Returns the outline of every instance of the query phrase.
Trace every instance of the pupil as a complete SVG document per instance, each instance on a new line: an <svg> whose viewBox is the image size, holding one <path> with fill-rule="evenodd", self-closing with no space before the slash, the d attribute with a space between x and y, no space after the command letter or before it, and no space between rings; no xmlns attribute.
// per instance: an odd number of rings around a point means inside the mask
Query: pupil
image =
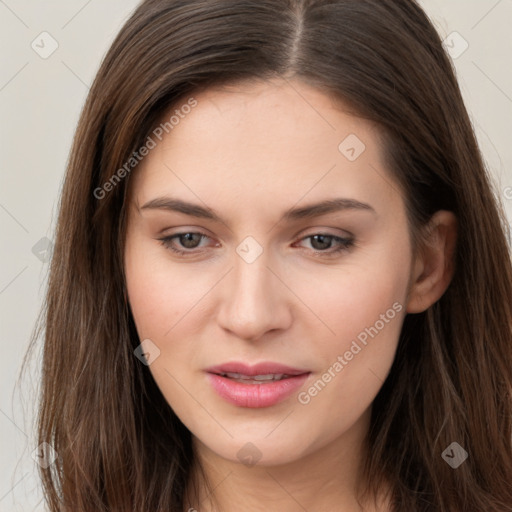
<svg viewBox="0 0 512 512"><path fill-rule="evenodd" d="M325 249L330 247L330 244L332 240L332 236L318 235L314 235L312 239L312 246L316 249ZM319 245L316 243L319 242Z"/></svg>
<svg viewBox="0 0 512 512"><path fill-rule="evenodd" d="M197 246L197 242L201 239L197 239L199 235L196 233L188 233L180 236L180 242L184 247L189 248L194 248Z"/></svg>

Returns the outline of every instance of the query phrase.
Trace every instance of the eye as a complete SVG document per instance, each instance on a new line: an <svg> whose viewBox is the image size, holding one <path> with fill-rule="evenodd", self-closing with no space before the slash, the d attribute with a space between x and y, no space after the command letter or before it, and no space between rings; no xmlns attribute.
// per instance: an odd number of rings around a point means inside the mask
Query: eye
<svg viewBox="0 0 512 512"><path fill-rule="evenodd" d="M355 244L354 239L352 238L346 238L324 233L317 233L303 238L301 241L310 240L311 247L315 252L323 255L334 254L347 250Z"/></svg>
<svg viewBox="0 0 512 512"><path fill-rule="evenodd" d="M316 255L327 256L336 254L347 250L355 245L354 238L345 238L330 234L324 233L316 233L305 237L298 242L310 240L311 248ZM198 232L183 232L163 237L158 239L162 244L166 248L177 254L185 256L195 254L197 249L201 249L201 241L209 239L208 235Z"/></svg>
<svg viewBox="0 0 512 512"><path fill-rule="evenodd" d="M178 254L183 255L191 253L193 250L198 248L201 241L208 238L206 235L198 232L185 232L183 233L178 233L173 235L160 238L159 239L163 246ZM177 242L178 246L175 246Z"/></svg>

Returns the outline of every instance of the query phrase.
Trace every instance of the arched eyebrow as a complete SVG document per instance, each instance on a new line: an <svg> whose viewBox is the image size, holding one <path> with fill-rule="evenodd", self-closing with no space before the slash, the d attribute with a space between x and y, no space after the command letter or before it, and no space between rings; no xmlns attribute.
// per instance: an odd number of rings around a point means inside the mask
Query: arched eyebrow
<svg viewBox="0 0 512 512"><path fill-rule="evenodd" d="M289 221L315 217L344 210L356 210L370 212L377 216L377 213L372 206L354 199L342 198L335 198L297 208L293 208L285 212L282 217L282 220Z"/></svg>
<svg viewBox="0 0 512 512"><path fill-rule="evenodd" d="M335 212L347 210L368 212L377 215L377 213L372 206L354 199L344 198L335 198L296 208L295 207L285 211L280 220L289 222L302 219L308 219ZM140 209L159 209L177 212L197 218L202 218L226 224L226 222L212 209L208 207L169 197L158 197L145 203Z"/></svg>

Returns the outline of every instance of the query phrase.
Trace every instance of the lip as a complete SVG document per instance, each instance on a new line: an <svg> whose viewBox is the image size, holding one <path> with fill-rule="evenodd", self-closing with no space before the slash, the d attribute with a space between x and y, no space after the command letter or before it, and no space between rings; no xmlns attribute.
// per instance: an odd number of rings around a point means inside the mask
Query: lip
<svg viewBox="0 0 512 512"><path fill-rule="evenodd" d="M268 374L283 374L295 376L310 372L311 370L295 368L277 363L269 362L264 362L253 365L251 365L241 362L229 362L208 368L205 371L209 373L214 373L218 374L223 373L238 373L249 376Z"/></svg>
<svg viewBox="0 0 512 512"><path fill-rule="evenodd" d="M219 396L234 405L249 408L260 408L269 407L283 401L301 387L310 374L310 370L295 368L277 363L267 362L251 365L239 362L230 362L205 369L210 383ZM219 375L224 373L237 373L249 377L258 375L277 374L283 374L289 377L278 381L252 383L244 383Z"/></svg>

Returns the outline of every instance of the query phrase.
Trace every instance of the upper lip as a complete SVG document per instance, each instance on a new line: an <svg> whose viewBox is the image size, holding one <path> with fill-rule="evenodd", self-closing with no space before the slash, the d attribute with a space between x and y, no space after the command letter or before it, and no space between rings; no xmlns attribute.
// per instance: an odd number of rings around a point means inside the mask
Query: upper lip
<svg viewBox="0 0 512 512"><path fill-rule="evenodd" d="M308 370L300 369L272 362L264 362L252 365L241 362L229 362L210 367L205 370L207 372L216 374L235 373L247 376L278 374L283 374L292 376L305 374L311 372Z"/></svg>

